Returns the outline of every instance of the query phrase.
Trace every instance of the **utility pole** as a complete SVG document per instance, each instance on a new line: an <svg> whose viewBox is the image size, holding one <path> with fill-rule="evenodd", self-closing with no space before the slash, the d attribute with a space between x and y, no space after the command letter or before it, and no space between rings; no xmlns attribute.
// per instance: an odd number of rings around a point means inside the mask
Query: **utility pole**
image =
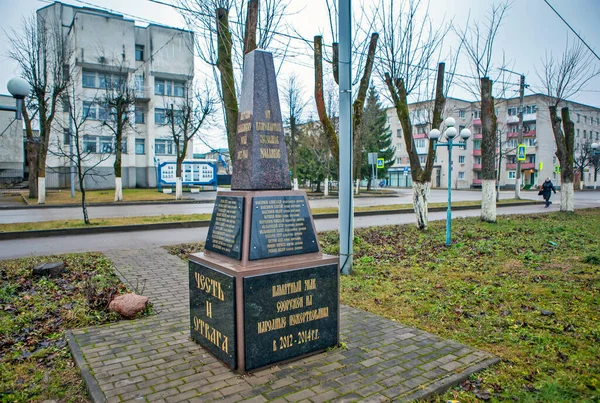
<svg viewBox="0 0 600 403"><path fill-rule="evenodd" d="M73 127L73 117L72 108L69 104L69 134L70 156L70 172L71 198L75 198L75 171L74 150Z"/></svg>
<svg viewBox="0 0 600 403"><path fill-rule="evenodd" d="M352 270L354 232L353 227L353 186L352 177L353 167L352 156L353 152L352 135L352 93L351 70L352 63L351 44L352 35L351 30L351 0L339 0L339 33L340 37L339 50L339 128L340 132L339 139L339 196L340 242L340 269L343 274L351 274Z"/></svg>
<svg viewBox="0 0 600 403"><path fill-rule="evenodd" d="M518 139L518 144L523 144L523 126L524 104L525 76L522 73L520 76L520 89L519 87L520 95L520 104L518 118L519 116ZM520 193L521 181L521 160L517 159L516 181L515 184L515 199L521 199Z"/></svg>

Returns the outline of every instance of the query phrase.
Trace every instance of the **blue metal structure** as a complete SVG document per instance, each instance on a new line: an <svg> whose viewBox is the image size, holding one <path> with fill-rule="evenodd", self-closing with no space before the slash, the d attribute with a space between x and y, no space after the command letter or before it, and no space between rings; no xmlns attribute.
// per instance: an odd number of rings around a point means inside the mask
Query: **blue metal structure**
<svg viewBox="0 0 600 403"><path fill-rule="evenodd" d="M182 186L211 186L216 190L217 186L217 169L216 162L204 160L206 161L184 161L182 164ZM167 161L165 162L157 162L157 187L160 192L163 186L175 186L176 182L176 161Z"/></svg>

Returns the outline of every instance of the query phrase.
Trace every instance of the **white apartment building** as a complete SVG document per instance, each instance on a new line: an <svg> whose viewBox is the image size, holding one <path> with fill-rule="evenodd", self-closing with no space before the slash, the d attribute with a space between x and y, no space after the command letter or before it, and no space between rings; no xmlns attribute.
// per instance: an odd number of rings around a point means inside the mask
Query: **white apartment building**
<svg viewBox="0 0 600 403"><path fill-rule="evenodd" d="M169 129L165 125L167 111L173 103L175 110L192 84L194 67L193 44L193 32L152 24L142 27L121 15L93 8L73 6L55 2L37 11L38 18L44 18L47 24L60 24L64 37L72 50L71 71L78 100L75 108L87 113L84 129L83 148L101 161L94 176L85 184L89 188L114 188L114 134L102 123L112 118L110 112L100 101L108 83L125 79L135 91L135 110L131 110L130 117L131 124L124 138L122 161L122 177L123 187L154 187L157 183L155 166L157 162L175 161L176 151ZM68 125L69 119L68 108L64 108L53 130L47 162L46 187L64 187L69 185L68 160L55 152L59 146L68 149L69 139ZM192 158L193 148L191 143L188 148L188 158Z"/></svg>
<svg viewBox="0 0 600 403"><path fill-rule="evenodd" d="M15 112L11 111L0 111L0 183L12 183L21 182L24 177L25 159L22 122L15 120ZM8 107L15 107L15 99L9 95L0 95L0 105Z"/></svg>
<svg viewBox="0 0 600 403"><path fill-rule="evenodd" d="M556 144L550 122L548 107L549 98L542 94L526 95L524 102L525 108L523 120L524 132L524 143L526 147L526 159L521 165L523 186L535 187L541 184L546 177L550 177L556 185L560 186L560 175L557 171L558 160L555 154ZM482 183L481 170L481 124L479 103L452 98L447 98L444 116L455 118L457 131L467 128L471 130L472 136L467 142L466 150L456 147L452 151L452 170L451 183L453 188L459 189L480 188ZM518 108L520 104L519 98L496 99L495 106L498 119L498 133L501 138L497 152L502 158L497 166L500 170L500 187L506 189L514 189L516 176L516 154L518 131ZM575 124L575 143L576 155L586 143L598 142L600 135L600 109L570 101L566 103L570 110L571 118ZM396 162L389 170L390 186L411 186L410 165L401 127L394 108L388 108L387 113L389 126L395 138ZM432 100L409 105L413 127L414 143L422 165L424 166L429 145L428 134L431 129L430 118L433 108ZM448 149L440 146L437 150L432 177L432 187L448 188ZM584 175L583 181L586 187L595 185L593 169L589 169ZM580 179L576 176L576 182Z"/></svg>

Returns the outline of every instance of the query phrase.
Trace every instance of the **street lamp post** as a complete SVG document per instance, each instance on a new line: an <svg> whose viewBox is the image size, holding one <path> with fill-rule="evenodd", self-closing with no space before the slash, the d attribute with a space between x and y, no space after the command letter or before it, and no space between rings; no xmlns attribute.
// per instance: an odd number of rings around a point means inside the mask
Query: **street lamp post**
<svg viewBox="0 0 600 403"><path fill-rule="evenodd" d="M470 130L465 128L460 133L460 137L464 140L464 144L457 143L455 144L452 142L458 133L455 127L454 127L456 123L454 118L448 117L445 121L446 129L444 134L448 142L445 143L437 142L441 135L440 131L436 129L431 130L429 134L429 139L434 142L434 147L448 147L448 199L447 212L446 235L446 245L451 246L451 221L452 217L451 208L451 184L452 162L452 148L455 147L466 149L466 141L471 135Z"/></svg>
<svg viewBox="0 0 600 403"><path fill-rule="evenodd" d="M30 84L25 80L17 77L10 79L7 85L7 89L16 100L16 107L0 106L0 110L5 111L15 111L15 120L21 120L22 116L23 101L25 97L29 94L30 88Z"/></svg>

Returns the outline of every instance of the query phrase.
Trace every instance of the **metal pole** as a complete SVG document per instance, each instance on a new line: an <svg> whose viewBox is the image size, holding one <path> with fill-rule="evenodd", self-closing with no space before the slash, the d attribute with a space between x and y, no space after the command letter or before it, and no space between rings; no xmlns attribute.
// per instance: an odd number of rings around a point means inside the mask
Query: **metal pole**
<svg viewBox="0 0 600 403"><path fill-rule="evenodd" d="M340 228L340 267L342 274L351 274L352 270L353 238L353 194L352 171L353 164L352 159L352 120L351 55L351 0L339 0L339 33L340 37L339 50L339 128L340 132L339 145L339 206Z"/></svg>
<svg viewBox="0 0 600 403"><path fill-rule="evenodd" d="M73 132L72 128L73 122L72 108L69 106L69 133L70 155L70 171L71 193L71 198L75 198L75 174L74 153L74 149Z"/></svg>
<svg viewBox="0 0 600 403"><path fill-rule="evenodd" d="M449 159L448 166L448 198L447 213L446 236L446 245L449 246L451 245L451 221L452 217L451 210L451 194L452 160L452 138L448 138L448 145L447 143Z"/></svg>
<svg viewBox="0 0 600 403"><path fill-rule="evenodd" d="M520 79L520 110L518 115L519 117L518 140L518 144L522 144L523 140L523 124L524 102L525 76L521 74ZM520 200L521 174L521 162L517 157L517 166L515 188L515 198Z"/></svg>

